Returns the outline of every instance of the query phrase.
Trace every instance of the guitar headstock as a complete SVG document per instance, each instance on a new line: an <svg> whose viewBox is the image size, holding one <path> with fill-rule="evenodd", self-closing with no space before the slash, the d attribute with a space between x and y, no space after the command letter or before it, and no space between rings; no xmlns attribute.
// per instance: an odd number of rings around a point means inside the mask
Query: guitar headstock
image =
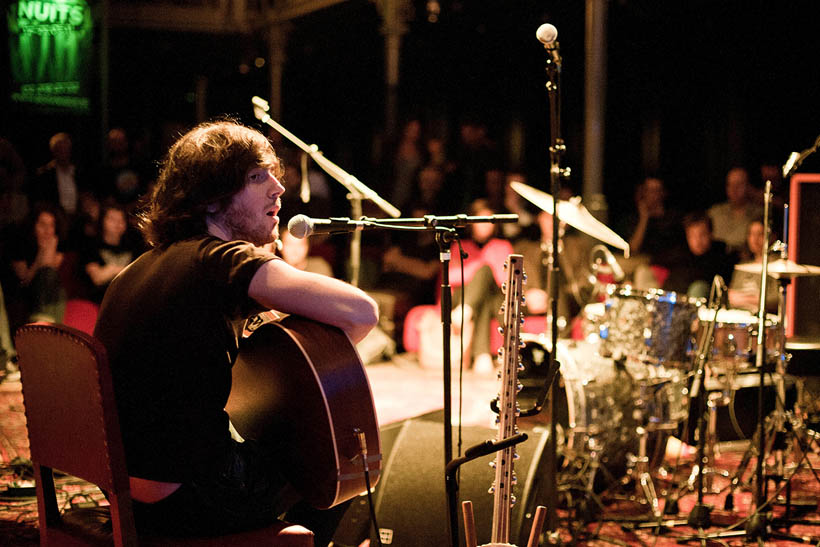
<svg viewBox="0 0 820 547"><path fill-rule="evenodd" d="M504 343L500 349L498 358L501 365L500 376L500 389L498 397L498 441L504 440L518 433L516 418L520 412L516 398L521 386L517 378L518 371L522 368L520 352L521 347L520 328L523 323L524 291L523 287L526 280L523 265L523 256L518 254L510 254L505 262L506 280L502 285L502 290L505 296L504 302L499 313L502 317L499 330L504 336ZM512 488L516 481L513 469L513 460L517 457L512 446L498 451L495 461L495 480L491 489L494 496L493 543L504 544L509 538L510 510L515 501Z"/></svg>

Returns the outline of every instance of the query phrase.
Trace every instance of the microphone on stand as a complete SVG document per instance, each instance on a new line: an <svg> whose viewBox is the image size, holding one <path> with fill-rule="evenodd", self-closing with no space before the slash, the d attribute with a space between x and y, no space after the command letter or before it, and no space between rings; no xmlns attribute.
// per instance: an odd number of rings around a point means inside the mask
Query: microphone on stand
<svg viewBox="0 0 820 547"><path fill-rule="evenodd" d="M724 279L721 275L717 274L713 277L710 293L710 297L706 309L714 312L713 316L707 320L706 328L701 337L699 344L699 353L697 357L699 361L705 361L712 348L714 331L717 320L717 314L718 310L724 307L723 302L724 296L728 293L728 289ZM698 395L703 379L703 368L700 362L696 369L696 374L693 380L690 390L690 399L695 399Z"/></svg>
<svg viewBox="0 0 820 547"><path fill-rule="evenodd" d="M605 245L597 245L592 249L591 253L593 257L593 264L600 264L600 260L595 256L599 253L603 255L604 261L608 266L616 282L622 282L625 278L625 273L610 250Z"/></svg>
<svg viewBox="0 0 820 547"><path fill-rule="evenodd" d="M290 234L297 238L301 239L312 235L342 233L346 233L363 230L371 225L367 222L354 220L346 217L330 218L326 219L312 218L302 214L298 214L291 218L288 224L288 230Z"/></svg>
<svg viewBox="0 0 820 547"><path fill-rule="evenodd" d="M536 32L536 38L543 43L546 50L551 56L554 63L560 67L561 61L559 50L559 45L557 41L557 36L558 32L556 27L548 23L540 25Z"/></svg>
<svg viewBox="0 0 820 547"><path fill-rule="evenodd" d="M782 175L784 179L789 177L791 173L796 167L797 162L801 155L797 152L791 152L786 162L782 168Z"/></svg>
<svg viewBox="0 0 820 547"><path fill-rule="evenodd" d="M340 217L323 219L319 218L312 218L301 214L293 216L288 224L288 231L297 238L303 238L312 235L346 233L370 229L448 229L463 228L470 224L483 223L512 223L518 221L518 214L497 214L485 216L452 215L448 216L442 216L428 215L424 217L412 218L390 218L380 219L364 217L358 220L353 220L346 217Z"/></svg>

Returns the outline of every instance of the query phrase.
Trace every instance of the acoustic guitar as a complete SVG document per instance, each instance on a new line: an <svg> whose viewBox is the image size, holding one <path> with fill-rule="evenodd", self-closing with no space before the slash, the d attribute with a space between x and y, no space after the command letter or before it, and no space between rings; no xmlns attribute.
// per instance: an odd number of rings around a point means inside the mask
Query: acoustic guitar
<svg viewBox="0 0 820 547"><path fill-rule="evenodd" d="M381 468L381 453L379 431L371 389L359 355L347 335L338 328L296 316L288 316L281 320L262 324L240 342L240 353L232 371L233 383L226 409L235 428L245 439L274 440L278 446L286 447L282 472L304 499L317 508L325 510L365 492L366 486L359 433L364 433L371 487L377 483Z"/></svg>

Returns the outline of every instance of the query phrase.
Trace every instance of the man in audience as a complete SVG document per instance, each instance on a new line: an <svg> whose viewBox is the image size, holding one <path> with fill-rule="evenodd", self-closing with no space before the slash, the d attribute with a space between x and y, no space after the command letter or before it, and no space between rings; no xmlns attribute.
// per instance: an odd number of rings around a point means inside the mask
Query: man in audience
<svg viewBox="0 0 820 547"><path fill-rule="evenodd" d="M727 284L732 272L736 260L733 255L727 254L725 243L713 239L711 218L703 212L694 212L685 216L683 222L687 245L687 249L681 260L670 268L670 274L663 285L663 289L689 295L696 298L704 298L708 296L710 286L715 275L721 275Z"/></svg>
<svg viewBox="0 0 820 547"><path fill-rule="evenodd" d="M732 169L727 173L725 187L727 201L714 205L707 211L712 222L714 239L725 243L730 252L738 252L744 247L746 239L746 230L749 223L761 213L759 205L755 204L752 199L748 173L745 168L737 167Z"/></svg>

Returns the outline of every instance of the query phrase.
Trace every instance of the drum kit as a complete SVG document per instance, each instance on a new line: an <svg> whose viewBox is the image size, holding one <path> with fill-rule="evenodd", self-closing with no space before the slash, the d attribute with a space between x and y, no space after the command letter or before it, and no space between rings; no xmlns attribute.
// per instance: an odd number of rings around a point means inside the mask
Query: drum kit
<svg viewBox="0 0 820 547"><path fill-rule="evenodd" d="M688 430L688 422L696 420L693 381L699 368L705 370L704 391L718 396L709 396L706 442L703 474L714 450L716 417L715 407L732 399L731 395L755 373L760 317L742 309L725 309L717 303L657 289L639 290L625 284L606 286L602 300L588 305L582 310L583 339L559 339L553 345L547 335L524 335L521 353L525 368L519 377L526 387L529 379L537 377L553 347L560 367L552 394L559 399L559 413L552 418L560 425L561 467L573 484L563 484L564 492L576 491L588 519L604 492L613 493L613 488L648 506L655 520L662 519L652 475L670 477L662 464L669 436ZM512 183L515 191L551 215L557 209L560 220L591 236L628 253L629 246L619 236L589 214L579 201L554 201L550 195L519 183ZM775 414L791 414L783 408L784 382L789 357L786 347L782 296L779 314L766 314L763 320L764 368L772 371L766 382L777 386L779 403ZM784 258L768 262L767 274L780 282L782 293L788 281L798 276L820 276L820 267L798 264ZM763 264L739 264L736 269L761 275ZM691 475L687 486L694 485Z"/></svg>

